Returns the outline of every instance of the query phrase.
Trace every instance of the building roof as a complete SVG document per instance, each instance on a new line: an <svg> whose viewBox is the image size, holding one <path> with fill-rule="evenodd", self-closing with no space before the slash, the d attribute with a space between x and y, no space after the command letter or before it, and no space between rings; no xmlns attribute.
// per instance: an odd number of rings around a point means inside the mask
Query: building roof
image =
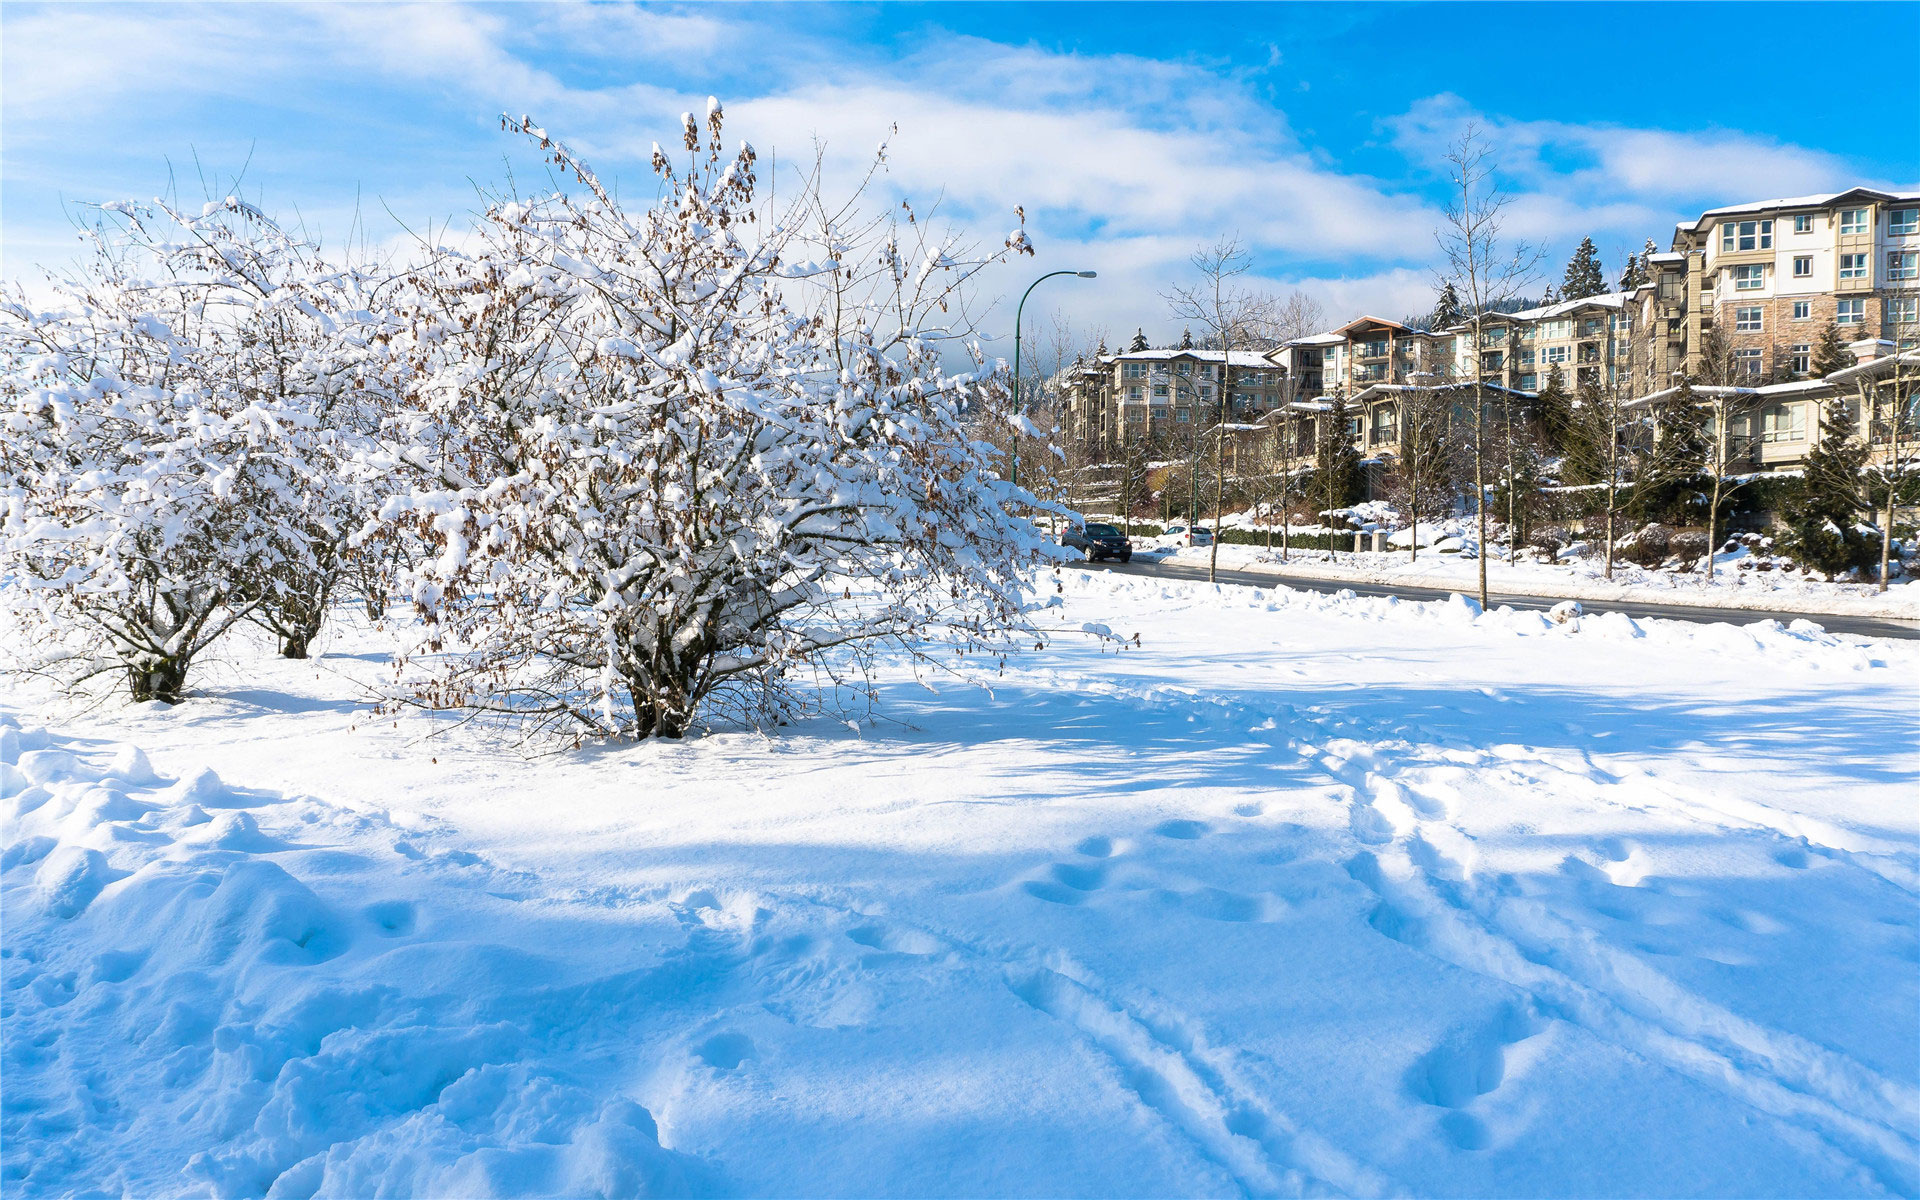
<svg viewBox="0 0 1920 1200"><path fill-rule="evenodd" d="M1327 345L1344 343L1348 339L1340 332L1328 332L1292 339L1285 345L1290 346L1300 345L1304 346Z"/></svg>
<svg viewBox="0 0 1920 1200"><path fill-rule="evenodd" d="M1524 321L1536 321L1554 319L1586 307L1623 308L1632 297L1632 291L1602 294L1504 314L1497 314Z"/></svg>
<svg viewBox="0 0 1920 1200"><path fill-rule="evenodd" d="M1829 374L1825 379L1832 382L1849 382L1858 377L1880 375L1890 370L1905 369L1920 371L1920 350L1910 350L1892 354L1879 356Z"/></svg>
<svg viewBox="0 0 1920 1200"><path fill-rule="evenodd" d="M1794 209L1825 208L1852 197L1886 201L1920 201L1920 193L1891 193L1865 187L1856 187L1841 192L1755 201L1706 210L1697 221L1690 224L1682 223L1679 228L1697 230L1712 223L1712 219L1723 216Z"/></svg>
<svg viewBox="0 0 1920 1200"><path fill-rule="evenodd" d="M1409 331L1409 327L1401 323L1368 315L1362 315L1339 328L1335 333L1343 335L1359 326L1373 324L1385 326L1402 331Z"/></svg>
<svg viewBox="0 0 1920 1200"><path fill-rule="evenodd" d="M1215 350L1174 348L1118 353L1109 356L1106 362L1129 361L1169 361L1184 358L1196 361L1216 363L1221 362L1225 352ZM1275 368L1276 364L1259 352L1247 351L1232 351L1229 365L1252 367Z"/></svg>

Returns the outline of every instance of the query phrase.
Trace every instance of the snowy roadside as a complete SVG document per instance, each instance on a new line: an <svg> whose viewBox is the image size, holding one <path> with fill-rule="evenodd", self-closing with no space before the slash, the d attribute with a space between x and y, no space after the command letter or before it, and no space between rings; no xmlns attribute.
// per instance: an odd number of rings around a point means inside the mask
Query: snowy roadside
<svg viewBox="0 0 1920 1200"><path fill-rule="evenodd" d="M1 895L7 915L0 1175L8 1195L632 1194L1910 1194L1920 1189L1920 821L1913 809L1920 648L1790 628L1579 618L1070 572L1060 577L1066 628L1097 622L1143 642L1121 653L1066 637L978 688L884 672L879 719L525 758L496 749L476 726L368 723L356 683L383 673L383 641L348 620L306 664L239 650L187 705L72 713L19 690L0 698Z"/></svg>
<svg viewBox="0 0 1920 1200"><path fill-rule="evenodd" d="M1701 575L1684 576L1616 562L1614 581L1604 579L1594 564L1509 563L1496 560L1488 562L1489 590L1502 593L1561 599L1630 601L1782 613L1808 613L1920 620L1920 581L1904 581L1882 594L1869 585L1824 583L1775 572L1761 573L1722 567L1710 585ZM1295 551L1285 563L1262 547L1223 543L1219 548L1220 565L1285 578L1341 579L1360 583L1403 584L1471 592L1477 589L1478 565L1475 559L1429 552L1414 562L1403 553L1341 552L1331 562L1325 551ZM1211 548L1137 548L1136 558L1190 565L1206 565Z"/></svg>

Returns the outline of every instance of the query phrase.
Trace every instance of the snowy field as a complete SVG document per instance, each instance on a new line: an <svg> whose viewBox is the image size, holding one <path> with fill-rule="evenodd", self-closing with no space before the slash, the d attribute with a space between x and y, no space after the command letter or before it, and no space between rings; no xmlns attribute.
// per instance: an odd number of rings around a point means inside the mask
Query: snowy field
<svg viewBox="0 0 1920 1200"><path fill-rule="evenodd" d="M1142 643L1119 653L1073 638L1012 664L992 689L886 675L879 723L816 722L771 738L742 732L528 759L425 719L369 724L357 682L380 675L383 642L349 627L306 664L238 654L200 675L204 696L176 708L61 710L19 689L0 700L5 932L0 1189L7 1194L428 1195L1911 1195L1920 1190L1919 649L1793 629L1583 620L1130 579L1069 572L1067 622L1103 622Z"/></svg>

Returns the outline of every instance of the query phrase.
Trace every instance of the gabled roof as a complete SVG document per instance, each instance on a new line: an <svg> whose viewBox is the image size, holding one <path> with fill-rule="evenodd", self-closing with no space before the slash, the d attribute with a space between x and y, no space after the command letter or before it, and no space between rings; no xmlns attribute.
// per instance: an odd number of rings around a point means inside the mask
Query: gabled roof
<svg viewBox="0 0 1920 1200"><path fill-rule="evenodd" d="M1691 224L1681 224L1679 228L1699 231L1712 224L1715 218L1732 215L1751 213L1757 214L1782 210L1826 208L1853 199L1880 201L1920 201L1920 193L1892 193L1865 187L1857 187L1835 193L1763 200L1706 210L1699 219Z"/></svg>
<svg viewBox="0 0 1920 1200"><path fill-rule="evenodd" d="M1340 344L1347 340L1342 333L1334 332L1309 335L1293 339L1286 343L1287 346L1310 346Z"/></svg>
<svg viewBox="0 0 1920 1200"><path fill-rule="evenodd" d="M1401 323L1368 315L1363 315L1341 327L1335 332L1343 335L1356 328L1367 325L1377 325L1404 332L1410 332L1409 327Z"/></svg>

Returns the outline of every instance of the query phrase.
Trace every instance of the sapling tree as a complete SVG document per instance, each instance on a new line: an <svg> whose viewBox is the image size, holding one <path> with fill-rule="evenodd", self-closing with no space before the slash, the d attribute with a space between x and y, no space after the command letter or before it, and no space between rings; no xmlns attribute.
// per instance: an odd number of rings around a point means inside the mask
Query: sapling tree
<svg viewBox="0 0 1920 1200"><path fill-rule="evenodd" d="M1473 409L1459 429L1471 453L1477 527L1478 595L1483 608L1488 602L1487 567L1489 468L1494 459L1497 425L1489 413L1483 383L1486 373L1498 367L1487 356L1504 357L1505 349L1495 349L1487 333L1489 314L1506 309L1534 277L1541 256L1537 248L1505 240L1503 214L1508 200L1497 184L1491 152L1477 128L1470 125L1444 155L1451 195L1445 210L1445 223L1435 235L1447 263L1443 288L1450 284L1464 308Z"/></svg>
<svg viewBox="0 0 1920 1200"><path fill-rule="evenodd" d="M1036 640L1031 564L1048 551L1025 512L1036 503L996 475L994 448L968 435L968 407L1008 403L1008 377L969 341L961 288L982 266L1029 249L1019 230L991 253L974 253L916 220L862 220L853 205L828 205L815 173L778 211L758 205L754 150L723 151L721 108L711 101L705 122L684 118L684 159L655 148L660 198L650 209L630 210L574 155L524 119L506 124L535 141L578 191L491 203L474 249L444 254L423 277L406 342L420 377L389 422L384 462L409 485L380 512L380 524L410 527L429 549L408 582L421 633L400 658L405 700L439 707L511 714L560 737L680 737L706 712L780 717L802 701L800 674L835 669L836 654L892 646L920 659L1001 653Z"/></svg>

